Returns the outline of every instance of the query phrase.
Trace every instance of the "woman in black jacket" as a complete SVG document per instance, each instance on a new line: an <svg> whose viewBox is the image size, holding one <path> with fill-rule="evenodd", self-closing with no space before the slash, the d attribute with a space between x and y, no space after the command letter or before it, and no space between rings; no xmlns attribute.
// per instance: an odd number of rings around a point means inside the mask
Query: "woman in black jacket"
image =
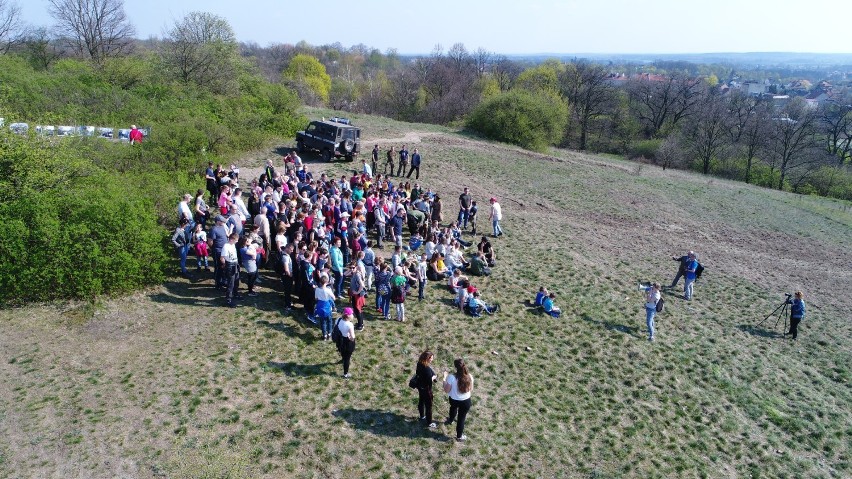
<svg viewBox="0 0 852 479"><path fill-rule="evenodd" d="M416 369L417 383L417 389L419 394L418 409L421 421L426 421L429 428L436 428L437 424L432 420L433 398L433 391L432 393L433 382L438 378L431 367L434 357L432 352L427 350L422 353L419 358Z"/></svg>

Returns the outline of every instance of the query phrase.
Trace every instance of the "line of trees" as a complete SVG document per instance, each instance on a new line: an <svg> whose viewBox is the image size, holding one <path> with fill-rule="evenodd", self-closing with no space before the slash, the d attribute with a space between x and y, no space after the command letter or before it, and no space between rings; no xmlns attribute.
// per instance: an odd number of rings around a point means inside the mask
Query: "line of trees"
<svg viewBox="0 0 852 479"><path fill-rule="evenodd" d="M470 52L460 43L445 51L439 46L428 56L404 58L392 49L384 53L360 44L346 49L340 43L315 47L303 42L262 47L252 44L242 46L243 56L252 59L270 80L278 81L294 59L312 58L317 75L327 75L328 97L284 75L306 103L350 111L383 115L402 120L467 125L486 136L540 150L551 144L583 150L620 154L669 167L684 168L773 188L852 199L852 174L849 169L852 152L852 94L841 87L835 91L832 100L813 108L797 96L780 105L767 98L723 89L715 72L731 77L735 73L682 62L665 62L643 69L606 66L582 60L564 62L549 60L539 64L526 64L480 49ZM540 123L539 116L559 125L563 120L552 108L543 108L549 102L560 102L568 113L561 135L542 144L541 137L551 138L551 125L539 132L517 131ZM482 124L490 117L495 122L511 117L517 120L508 124ZM512 91L524 91L530 95L513 95L514 102L501 99ZM497 115L495 108L514 109ZM627 71L633 75L613 76Z"/></svg>
<svg viewBox="0 0 852 479"><path fill-rule="evenodd" d="M260 45L238 43L226 20L206 12L193 12L165 30L161 39L136 41L121 0L50 0L50 11L58 25L53 37L43 29L23 27L17 7L8 0L0 0L0 48L25 56L35 68L46 68L67 55L86 59L101 70L108 70L127 87L139 81L133 68L119 62L135 49L135 58L148 56L169 79L219 95L229 95L247 86L239 80L247 74L261 74L272 97L285 97L285 91L295 91L304 103L355 112L383 115L402 120L461 125L474 118L470 125L494 138L544 149L551 143L563 147L627 155L671 167L686 168L776 188L846 198L852 197L849 166L852 149L852 94L838 87L831 100L814 109L796 97L782 105L734 91L729 94L720 87L719 76L733 78L735 71L684 62L659 62L649 67L601 65L581 60L526 64L479 48L471 52L460 42L445 50L438 45L429 56L403 57L393 49L383 52L360 44L347 48L338 43L314 47L308 43ZM515 128L541 123L533 117L550 114L552 122L563 122L561 115L540 108L548 102L558 102L567 113L556 140L548 124L545 145L538 135L482 125L494 108L524 108L501 116L523 118ZM514 90L529 93L520 104L500 99ZM214 138L228 136L222 131L210 131ZM213 147L227 142L213 140ZM632 75L612 77L615 72Z"/></svg>

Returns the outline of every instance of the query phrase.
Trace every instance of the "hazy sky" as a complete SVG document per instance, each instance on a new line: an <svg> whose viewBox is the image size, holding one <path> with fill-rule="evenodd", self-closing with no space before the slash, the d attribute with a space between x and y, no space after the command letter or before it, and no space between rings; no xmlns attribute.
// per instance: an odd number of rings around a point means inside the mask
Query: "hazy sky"
<svg viewBox="0 0 852 479"><path fill-rule="evenodd" d="M295 43L301 40L317 45L339 42L347 47L359 43L385 50L392 47L403 53L430 53L437 43L445 49L460 41L471 51L481 46L496 53L673 53L790 51L795 52L852 53L852 0L703 0L429 0L423 1L375 0L135 0L125 2L125 8L141 39L159 35L177 19L194 10L211 12L228 19L239 41L254 41L264 46L273 43ZM47 13L47 0L16 0L22 7L25 21L38 25L52 25L52 20Z"/></svg>

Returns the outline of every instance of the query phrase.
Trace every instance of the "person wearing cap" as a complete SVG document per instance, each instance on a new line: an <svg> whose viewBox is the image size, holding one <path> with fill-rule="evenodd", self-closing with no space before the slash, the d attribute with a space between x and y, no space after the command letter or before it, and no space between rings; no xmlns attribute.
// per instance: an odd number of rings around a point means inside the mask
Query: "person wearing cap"
<svg viewBox="0 0 852 479"><path fill-rule="evenodd" d="M693 294L693 288L696 277L696 273L699 265L696 254L693 252L689 253L685 268L684 300L691 301Z"/></svg>
<svg viewBox="0 0 852 479"><path fill-rule="evenodd" d="M689 259L689 255L694 255L694 251L689 251L688 253L679 257L675 256L671 256L672 260L679 262L679 268L675 277L671 284L667 288L671 289L675 288L680 279L684 276L687 263Z"/></svg>
<svg viewBox="0 0 852 479"><path fill-rule="evenodd" d="M343 309L343 316L339 319L335 325L341 333L341 338L337 345L337 348L342 357L344 378L350 378L351 374L349 372L351 357L355 350L355 328L352 322L353 316L353 310L348 307Z"/></svg>
<svg viewBox="0 0 852 479"><path fill-rule="evenodd" d="M131 125L131 130L129 136L129 140L131 145L137 144L141 144L143 140L143 133L138 129L136 125Z"/></svg>
<svg viewBox="0 0 852 479"><path fill-rule="evenodd" d="M490 200L491 208L489 218L492 222L493 234L494 237L502 236L503 232L501 228L499 223L502 218L502 210L500 205L495 197L491 197Z"/></svg>
<svg viewBox="0 0 852 479"><path fill-rule="evenodd" d="M223 286L225 282L225 278L224 271L220 263L220 260L224 246L227 244L229 235L225 225L226 219L221 214L216 216L215 221L215 225L211 230L209 237L212 243L212 247L214 266L214 279L215 287L219 288Z"/></svg>

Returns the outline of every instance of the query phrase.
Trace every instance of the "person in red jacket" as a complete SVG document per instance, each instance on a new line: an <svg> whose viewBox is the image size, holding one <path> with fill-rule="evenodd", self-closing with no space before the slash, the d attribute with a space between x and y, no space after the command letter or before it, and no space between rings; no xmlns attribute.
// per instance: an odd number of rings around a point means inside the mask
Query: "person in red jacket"
<svg viewBox="0 0 852 479"><path fill-rule="evenodd" d="M130 144L141 144L143 139L143 135L141 131L137 127L136 125L131 125L131 129L129 137Z"/></svg>

